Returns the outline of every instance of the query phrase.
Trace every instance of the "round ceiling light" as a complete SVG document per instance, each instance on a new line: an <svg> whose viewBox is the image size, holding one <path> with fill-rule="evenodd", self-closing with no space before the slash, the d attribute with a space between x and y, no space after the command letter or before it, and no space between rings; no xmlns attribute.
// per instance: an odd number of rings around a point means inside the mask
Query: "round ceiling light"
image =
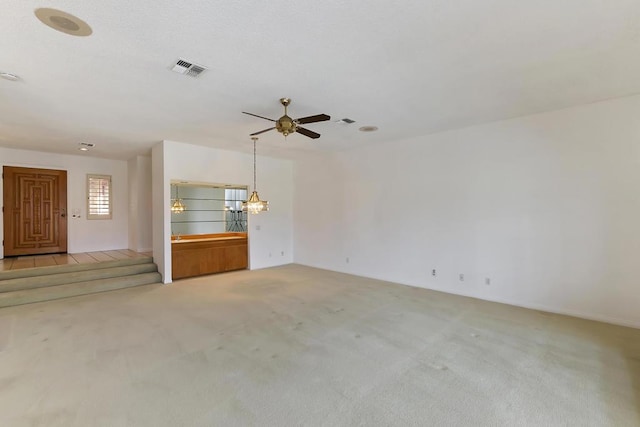
<svg viewBox="0 0 640 427"><path fill-rule="evenodd" d="M359 131L366 132L373 132L378 130L378 127L374 126L363 126L359 128Z"/></svg>
<svg viewBox="0 0 640 427"><path fill-rule="evenodd" d="M95 147L95 143L81 142L77 144L79 145L78 150L85 152L89 151L91 148Z"/></svg>
<svg viewBox="0 0 640 427"><path fill-rule="evenodd" d="M11 81L16 81L20 80L19 76L18 76L14 74L4 72L0 72L0 78Z"/></svg>
<svg viewBox="0 0 640 427"><path fill-rule="evenodd" d="M88 36L92 34L92 30L90 26L80 19L68 13L59 10L48 8L40 8L35 10L36 17L44 24L58 31L75 36Z"/></svg>

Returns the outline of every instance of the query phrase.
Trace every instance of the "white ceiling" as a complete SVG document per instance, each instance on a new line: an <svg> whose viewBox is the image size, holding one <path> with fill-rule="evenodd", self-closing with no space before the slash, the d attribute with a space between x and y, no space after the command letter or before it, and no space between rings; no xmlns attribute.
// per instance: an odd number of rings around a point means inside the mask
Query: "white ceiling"
<svg viewBox="0 0 640 427"><path fill-rule="evenodd" d="M306 126L323 135L317 141L295 134L286 140L275 131L263 134L259 142L262 154L288 156L298 150L336 150L411 137L480 123L640 93L640 3L636 0L549 0L527 1L501 0L388 0L307 2L279 0L262 1L166 0L58 1L4 0L0 17L0 70L21 76L19 83L0 80L0 146L78 154L77 145L81 140L97 144L91 155L125 159L147 151L152 145L164 139L244 151L252 150L249 133L269 127L272 123L240 113L244 110L275 119L283 114L278 98L293 98L289 113L294 118L320 113L332 115L332 121ZM55 7L85 20L93 29L91 37L75 37L50 29L36 19L33 12L38 7ZM178 56L209 67L197 80L168 71ZM357 132L362 125L376 125L381 129L374 133ZM332 122L345 117L357 120L352 126Z"/></svg>

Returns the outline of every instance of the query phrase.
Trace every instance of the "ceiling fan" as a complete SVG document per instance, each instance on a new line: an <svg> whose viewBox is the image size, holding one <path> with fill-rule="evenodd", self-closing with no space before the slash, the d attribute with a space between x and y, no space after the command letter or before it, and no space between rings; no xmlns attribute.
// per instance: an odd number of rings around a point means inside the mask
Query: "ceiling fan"
<svg viewBox="0 0 640 427"><path fill-rule="evenodd" d="M287 115L287 108L291 101L289 98L281 98L280 102L284 107L284 115L277 120L272 119L246 112L242 113L274 122L276 126L250 134L252 137L268 131L275 129L286 137L290 134L297 132L310 138L317 139L321 135L298 125L302 124L306 124L330 120L330 116L325 114L321 114L295 119L293 119Z"/></svg>

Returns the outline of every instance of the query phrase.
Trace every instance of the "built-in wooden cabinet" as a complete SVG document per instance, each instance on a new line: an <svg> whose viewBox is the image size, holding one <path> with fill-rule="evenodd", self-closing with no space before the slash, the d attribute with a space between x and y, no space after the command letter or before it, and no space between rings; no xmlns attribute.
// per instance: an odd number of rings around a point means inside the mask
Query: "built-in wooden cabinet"
<svg viewBox="0 0 640 427"><path fill-rule="evenodd" d="M248 268L248 241L246 233L219 233L221 234L198 235L182 236L178 239L172 240L172 278L177 279L221 272L244 269Z"/></svg>

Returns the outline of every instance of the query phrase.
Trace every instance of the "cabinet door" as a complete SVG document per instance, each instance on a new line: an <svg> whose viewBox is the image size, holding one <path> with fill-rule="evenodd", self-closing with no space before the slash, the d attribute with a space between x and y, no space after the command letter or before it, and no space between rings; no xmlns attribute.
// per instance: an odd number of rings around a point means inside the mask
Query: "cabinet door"
<svg viewBox="0 0 640 427"><path fill-rule="evenodd" d="M172 279L191 277L225 271L224 265L225 259L224 247L215 247L213 248L180 249L182 250L172 252Z"/></svg>
<svg viewBox="0 0 640 427"><path fill-rule="evenodd" d="M195 250L181 250L172 252L172 278L175 279L196 276L200 274L200 266L199 251Z"/></svg>
<svg viewBox="0 0 640 427"><path fill-rule="evenodd" d="M248 248L246 244L244 245L232 246L224 248L225 252L225 271L244 269L248 268Z"/></svg>
<svg viewBox="0 0 640 427"><path fill-rule="evenodd" d="M225 271L225 247L214 247L212 248L207 248L205 251L206 255L202 257L201 262L201 269L200 274L208 274L221 272Z"/></svg>

